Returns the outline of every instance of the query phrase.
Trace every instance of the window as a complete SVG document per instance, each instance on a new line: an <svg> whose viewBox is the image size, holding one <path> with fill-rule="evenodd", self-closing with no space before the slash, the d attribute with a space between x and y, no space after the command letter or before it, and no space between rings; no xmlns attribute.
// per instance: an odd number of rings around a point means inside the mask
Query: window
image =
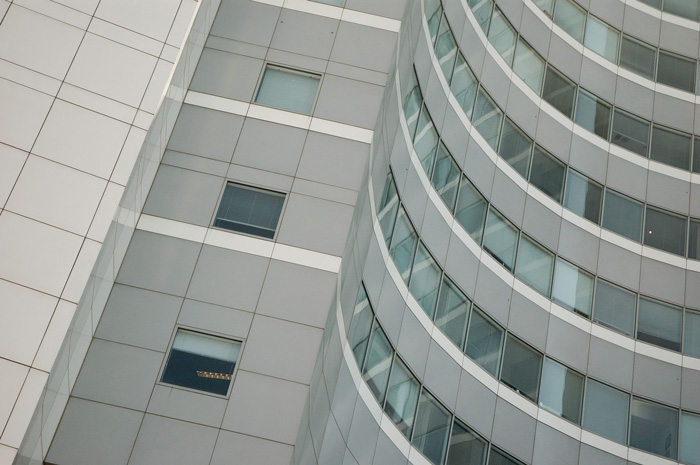
<svg viewBox="0 0 700 465"><path fill-rule="evenodd" d="M446 80L448 82L450 81L452 74L457 53L457 45L454 38L447 21L443 20L441 23L435 47L435 53Z"/></svg>
<svg viewBox="0 0 700 465"><path fill-rule="evenodd" d="M623 35L620 54L620 66L641 76L654 80L656 65L656 49L627 35Z"/></svg>
<svg viewBox="0 0 700 465"><path fill-rule="evenodd" d="M360 285L360 288L354 309L348 334L348 342L354 354L358 367L362 366L365 356L373 320L373 312L368 299L363 285Z"/></svg>
<svg viewBox="0 0 700 465"><path fill-rule="evenodd" d="M443 11L439 0L430 0L426 2L425 12L428 24L431 41L433 45L437 36L438 30L441 20Z"/></svg>
<svg viewBox="0 0 700 465"><path fill-rule="evenodd" d="M555 4L555 11L554 22L575 39L581 43L583 40L584 27L586 20L586 14L584 10L578 6L571 0L557 0Z"/></svg>
<svg viewBox="0 0 700 465"><path fill-rule="evenodd" d="M492 148L496 150L498 143L502 119L503 121L503 113L483 89L482 87L479 92L473 115L472 121L475 127L481 135Z"/></svg>
<svg viewBox="0 0 700 465"><path fill-rule="evenodd" d="M483 464L486 457L486 450L487 446L486 442L473 432L465 425L455 418L454 421L450 438L447 460L447 465L461 465L470 464L479 465Z"/></svg>
<svg viewBox="0 0 700 465"><path fill-rule="evenodd" d="M469 5L472 11L484 33L488 32L492 12L494 4L493 0L469 0Z"/></svg>
<svg viewBox="0 0 700 465"><path fill-rule="evenodd" d="M615 107L612 128L611 142L619 146L645 157L647 156L649 148L650 123L631 114L623 111Z"/></svg>
<svg viewBox="0 0 700 465"><path fill-rule="evenodd" d="M693 312L686 310L685 315L684 338L683 352L694 357L700 357L700 313Z"/></svg>
<svg viewBox="0 0 700 465"><path fill-rule="evenodd" d="M271 239L274 237L285 200L284 194L232 183L227 183L216 216L213 226L229 230Z"/></svg>
<svg viewBox="0 0 700 465"><path fill-rule="evenodd" d="M436 263L423 243L419 241L415 255L415 259L410 280L409 290L427 314L432 318L435 310L441 278L441 270Z"/></svg>
<svg viewBox="0 0 700 465"><path fill-rule="evenodd" d="M171 347L170 352L161 380L164 383L175 385L221 395L227 394L238 358L241 346L239 342L186 330L178 329Z"/></svg>
<svg viewBox="0 0 700 465"><path fill-rule="evenodd" d="M640 296L639 302L637 336L638 339L662 347L679 352L681 349L681 340L682 312L681 308L655 301Z"/></svg>
<svg viewBox="0 0 700 465"><path fill-rule="evenodd" d="M320 75L294 70L268 64L265 69L262 80L255 99L255 103L303 114L311 114L320 82Z"/></svg>
<svg viewBox="0 0 700 465"><path fill-rule="evenodd" d="M478 244L481 244L487 205L483 196L479 193L466 176L462 176L455 214L455 217L460 224Z"/></svg>
<svg viewBox="0 0 700 465"><path fill-rule="evenodd" d="M460 106L464 111L468 118L471 118L473 108L475 100L478 84L464 57L458 53L455 66L450 85L450 88Z"/></svg>
<svg viewBox="0 0 700 465"><path fill-rule="evenodd" d="M605 281L598 279L596 287L594 311L594 320L606 326L627 335L632 336L634 332L635 319L636 315L636 294L632 293Z"/></svg>
<svg viewBox="0 0 700 465"><path fill-rule="evenodd" d="M700 5L697 0L664 0L663 5L663 11L696 21L697 21L700 13Z"/></svg>
<svg viewBox="0 0 700 465"><path fill-rule="evenodd" d="M691 92L695 92L695 84L697 63L686 58L670 54L660 49L657 70L657 82L668 85L672 87Z"/></svg>
<svg viewBox="0 0 700 465"><path fill-rule="evenodd" d="M553 16L554 0L533 0L534 3L551 19Z"/></svg>
<svg viewBox="0 0 700 465"><path fill-rule="evenodd" d="M593 294L593 277L577 267L561 259L557 259L554 274L554 281L552 295L552 299L566 308L588 317L591 311Z"/></svg>
<svg viewBox="0 0 700 465"><path fill-rule="evenodd" d="M684 256L685 251L686 233L686 228L687 218L678 216L647 206L646 211L644 244L653 247L678 255Z"/></svg>
<svg viewBox="0 0 700 465"><path fill-rule="evenodd" d="M593 16L589 16L586 23L585 40L585 46L612 62L616 62L620 35L620 32L607 25Z"/></svg>
<svg viewBox="0 0 700 465"><path fill-rule="evenodd" d="M492 445L491 450L489 456L488 465L520 465L523 463L512 458L506 454L498 450Z"/></svg>
<svg viewBox="0 0 700 465"><path fill-rule="evenodd" d="M536 145L533 152L532 166L530 172L530 183L541 190L555 201L560 203L562 199L562 194L566 169L564 164L538 146Z"/></svg>
<svg viewBox="0 0 700 465"><path fill-rule="evenodd" d="M520 37L517 44L513 66L513 70L535 93L539 95L541 91L544 72L544 60Z"/></svg>
<svg viewBox="0 0 700 465"><path fill-rule="evenodd" d="M517 34L503 14L500 9L496 8L492 17L488 38L491 43L510 67L512 64L516 41Z"/></svg>
<svg viewBox="0 0 700 465"><path fill-rule="evenodd" d="M679 458L681 462L694 465L700 465L700 443L697 439L700 435L700 416L682 412L680 426L680 435Z"/></svg>
<svg viewBox="0 0 700 465"><path fill-rule="evenodd" d="M424 104L418 122L414 140L414 149L426 174L430 177L436 155L436 151L438 146L439 138L438 134L434 127L433 122Z"/></svg>
<svg viewBox="0 0 700 465"><path fill-rule="evenodd" d="M388 340L384 332L375 320L372 331L367 355L362 372L362 377L372 392L375 397L382 404L385 396L389 374L394 353Z"/></svg>
<svg viewBox="0 0 700 465"><path fill-rule="evenodd" d="M404 102L404 114L409 132L410 139L413 140L418 122L418 119L422 105L422 96L418 85L416 83L411 89ZM410 80L415 82L415 75L412 75Z"/></svg>
<svg viewBox="0 0 700 465"><path fill-rule="evenodd" d="M451 213L454 209L457 194L461 171L453 159L451 155L443 143L439 145L437 158L432 175L432 184L448 208Z"/></svg>
<svg viewBox="0 0 700 465"><path fill-rule="evenodd" d="M602 197L602 186L592 181L586 177L570 169L568 173L564 203L564 206L573 212L597 224L599 223Z"/></svg>
<svg viewBox="0 0 700 465"><path fill-rule="evenodd" d="M544 362L539 401L540 405L551 412L576 424L580 423L583 396L583 376L560 364L550 359L546 358Z"/></svg>
<svg viewBox="0 0 700 465"><path fill-rule="evenodd" d="M589 131L607 140L610 126L611 112L611 106L606 102L598 98L579 87L577 106L576 109L575 122Z"/></svg>
<svg viewBox="0 0 700 465"><path fill-rule="evenodd" d="M677 458L678 428L679 414L678 410L666 407L662 405L633 398L631 409L630 434L630 446L655 454L673 459Z"/></svg>
<svg viewBox="0 0 700 465"><path fill-rule="evenodd" d="M694 137L693 150L692 171L696 173L700 173L700 137ZM697 87L700 93L700 86ZM699 65L700 67L700 62Z"/></svg>
<svg viewBox="0 0 700 465"><path fill-rule="evenodd" d="M444 332L446 336L460 348L464 346L465 339L470 306L471 302L447 276L443 275L443 279L434 321L436 326Z"/></svg>
<svg viewBox="0 0 700 465"><path fill-rule="evenodd" d="M616 193L610 190L606 190L604 206L603 222L602 223L603 227L630 239L637 242L641 242L642 223L643 215L643 205L625 196Z"/></svg>
<svg viewBox="0 0 700 465"><path fill-rule="evenodd" d="M515 126L509 118L506 118L503 129L498 153L508 163L522 176L527 179L530 162L530 158L533 145L533 141Z"/></svg>
<svg viewBox="0 0 700 465"><path fill-rule="evenodd" d="M551 67L548 67L545 76L544 86L542 98L561 112L568 118L572 118L574 103L576 92L576 86L568 79Z"/></svg>
<svg viewBox="0 0 700 465"><path fill-rule="evenodd" d="M418 382L398 356L397 356L394 361L389 382L386 401L384 409L387 414L397 426L404 436L410 438L411 433L414 421L420 386Z"/></svg>
<svg viewBox="0 0 700 465"><path fill-rule="evenodd" d="M508 335L505 346L501 376L501 381L516 390L516 391L534 402L537 402L539 387L540 374L542 363L542 355L512 336Z"/></svg>
<svg viewBox="0 0 700 465"><path fill-rule="evenodd" d="M482 312L478 307L474 306L470 320L465 353L480 366L495 377L497 375L501 356L501 352L503 337L503 330Z"/></svg>
<svg viewBox="0 0 700 465"><path fill-rule="evenodd" d="M554 261L553 255L523 233L521 234L518 249L515 276L539 292L548 297L550 294Z"/></svg>
<svg viewBox="0 0 700 465"><path fill-rule="evenodd" d="M655 125L653 128L650 158L675 167L686 170L690 168L691 139L690 135L668 129Z"/></svg>
<svg viewBox="0 0 700 465"><path fill-rule="evenodd" d="M589 378L586 385L586 396L584 406L583 428L601 436L621 444L626 444L628 428L630 396L628 394L600 383Z"/></svg>
<svg viewBox="0 0 700 465"><path fill-rule="evenodd" d="M518 230L515 226L492 207L490 207L484 234L484 249L488 252L500 263L507 269L512 272L514 268L516 251L518 238Z"/></svg>
<svg viewBox="0 0 700 465"><path fill-rule="evenodd" d="M399 200L395 184L391 173L388 173L386 181L377 215L385 240L387 247L389 246L394 228L398 209L399 209Z"/></svg>
<svg viewBox="0 0 700 465"><path fill-rule="evenodd" d="M405 282L408 283L417 243L418 239L404 209L401 207L399 211L389 251L391 257L394 263Z"/></svg>
<svg viewBox="0 0 700 465"><path fill-rule="evenodd" d="M412 440L412 444L429 460L435 465L439 465L443 463L447 449L447 445L451 420L451 413L444 407L426 390L422 388L416 416L416 422Z"/></svg>

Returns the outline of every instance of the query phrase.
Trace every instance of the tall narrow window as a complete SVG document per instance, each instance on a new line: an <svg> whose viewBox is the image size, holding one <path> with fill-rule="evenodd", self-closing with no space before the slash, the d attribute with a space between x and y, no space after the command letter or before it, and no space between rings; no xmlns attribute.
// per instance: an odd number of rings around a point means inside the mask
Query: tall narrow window
<svg viewBox="0 0 700 465"><path fill-rule="evenodd" d="M418 382L398 356L394 360L388 387L386 401L384 409L387 414L397 426L404 436L410 438L415 416L420 386Z"/></svg>
<svg viewBox="0 0 700 465"><path fill-rule="evenodd" d="M428 316L433 317L437 300L438 291L440 286L441 270L423 243L419 241L415 256L415 261L412 270L410 281L409 289Z"/></svg>
<svg viewBox="0 0 700 465"><path fill-rule="evenodd" d="M554 262L554 255L542 247L523 233L520 237L517 256L515 276L539 292L548 297L550 295L552 279L552 274Z"/></svg>
<svg viewBox="0 0 700 465"><path fill-rule="evenodd" d="M700 436L700 416L685 412L681 412L680 435L679 458L681 462L693 465L700 465L700 441L697 440Z"/></svg>
<svg viewBox="0 0 700 465"><path fill-rule="evenodd" d="M309 115L312 111L320 81L320 75L290 69L268 64L266 68L255 99L255 103L290 111Z"/></svg>
<svg viewBox="0 0 700 465"><path fill-rule="evenodd" d="M216 216L213 226L229 230L271 239L274 237L282 210L285 198L284 194L232 183L227 183Z"/></svg>
<svg viewBox="0 0 700 465"><path fill-rule="evenodd" d="M373 318L373 312L368 299L363 285L361 285L355 306L348 334L348 343L352 350L359 368L363 365L364 360L372 326Z"/></svg>
<svg viewBox="0 0 700 465"><path fill-rule="evenodd" d="M488 95L483 88L480 88L472 120L475 127L490 146L495 150L497 148L503 115L501 110Z"/></svg>
<svg viewBox="0 0 700 465"><path fill-rule="evenodd" d="M584 10L577 5L571 0L556 0L555 7L554 22L575 39L580 42L583 42L584 27L586 20L586 14Z"/></svg>
<svg viewBox="0 0 700 465"><path fill-rule="evenodd" d="M404 209L400 208L390 246L389 251L394 263L405 282L408 282L418 239Z"/></svg>
<svg viewBox="0 0 700 465"><path fill-rule="evenodd" d="M611 105L579 87L577 104L576 109L575 122L589 131L607 140L610 126L611 112Z"/></svg>
<svg viewBox="0 0 700 465"><path fill-rule="evenodd" d="M427 390L423 389L421 393L416 416L416 422L411 443L429 460L435 465L441 465L444 460L447 449L447 445L451 420L451 413L437 401Z"/></svg>
<svg viewBox="0 0 700 465"><path fill-rule="evenodd" d="M575 213L597 224L599 223L600 218L602 195L603 190L601 185L596 183L584 176L569 168L567 180L564 206Z"/></svg>
<svg viewBox="0 0 700 465"><path fill-rule="evenodd" d="M493 14L489 31L488 39L501 56L510 67L512 64L517 35L515 31L503 14L497 7Z"/></svg>
<svg viewBox="0 0 700 465"><path fill-rule="evenodd" d="M482 312L481 310L474 306L470 320L465 353L468 356L493 376L497 376L500 362L503 338L503 330Z"/></svg>
<svg viewBox="0 0 700 465"><path fill-rule="evenodd" d="M533 156L530 174L530 183L537 187L554 200L559 203L562 201L562 196L566 171L565 165L540 147L536 145L533 152Z"/></svg>
<svg viewBox="0 0 700 465"><path fill-rule="evenodd" d="M547 358L544 362L539 401L540 405L551 412L576 424L580 424L583 395L583 388L584 382L582 376L567 367Z"/></svg>
<svg viewBox="0 0 700 465"><path fill-rule="evenodd" d="M424 103L419 119L414 140L414 149L426 174L430 177L435 159L439 140L438 134L434 127L433 122Z"/></svg>
<svg viewBox="0 0 700 465"><path fill-rule="evenodd" d="M380 404L382 404L386 393L388 379L394 353L392 348L384 332L375 321L372 331L367 355L362 372L362 377Z"/></svg>
<svg viewBox="0 0 700 465"><path fill-rule="evenodd" d="M456 59L456 63L450 84L450 88L460 106L464 111L468 118L471 118L472 112L474 106L478 85L477 81L463 56L459 53Z"/></svg>
<svg viewBox="0 0 700 465"><path fill-rule="evenodd" d="M617 56L620 36L620 32L611 27L594 17L589 15L586 25L585 38L585 46L614 63L617 61Z"/></svg>
<svg viewBox="0 0 700 465"><path fill-rule="evenodd" d="M231 381L233 372L238 359L241 346L240 342L180 329L178 329L173 342L161 380L164 383L180 386L221 395L226 395Z"/></svg>
<svg viewBox="0 0 700 465"><path fill-rule="evenodd" d="M512 223L491 207L489 213L485 229L484 240L484 248L488 252L498 261L510 271L512 272L514 268L516 249L517 249L518 231Z"/></svg>
<svg viewBox="0 0 700 465"><path fill-rule="evenodd" d="M488 33L490 23L492 15L492 11L494 6L493 0L469 0L469 5L472 11L484 33Z"/></svg>
<svg viewBox="0 0 700 465"><path fill-rule="evenodd" d="M441 142L438 149L437 158L431 180L434 187L451 213L454 209L461 171L453 159L451 155L443 143Z"/></svg>
<svg viewBox="0 0 700 465"><path fill-rule="evenodd" d="M453 72L455 60L458 53L458 48L451 30L446 20L443 19L441 23L435 47L435 53L446 80L449 83Z"/></svg>
<svg viewBox="0 0 700 465"><path fill-rule="evenodd" d="M394 229L397 213L400 204L395 184L391 173L388 173L377 215L386 243L387 247L389 246Z"/></svg>
<svg viewBox="0 0 700 465"><path fill-rule="evenodd" d="M455 218L477 243L481 245L487 206L486 200L476 189L466 176L462 176L455 214Z"/></svg>
<svg viewBox="0 0 700 465"><path fill-rule="evenodd" d="M447 276L443 275L443 279L436 312L434 319L435 325L443 331L447 337L459 347L463 347L465 339L470 306L471 302Z"/></svg>
<svg viewBox="0 0 700 465"><path fill-rule="evenodd" d="M530 164L530 160L533 144L532 140L515 126L509 118L506 118L504 124L498 152L501 157L506 161L522 176L527 180Z"/></svg>
<svg viewBox="0 0 700 465"><path fill-rule="evenodd" d="M504 351L503 363L500 380L521 394L534 402L537 402L539 387L540 374L542 363L542 355L512 336L508 335Z"/></svg>
<svg viewBox="0 0 700 465"><path fill-rule="evenodd" d="M468 427L455 418L450 436L447 460L447 465L482 465L486 457L487 443L477 435L471 431Z"/></svg>
<svg viewBox="0 0 700 465"><path fill-rule="evenodd" d="M700 313L686 310L685 315L684 335L683 346L683 352L694 357L700 357Z"/></svg>
<svg viewBox="0 0 700 465"><path fill-rule="evenodd" d="M590 316L593 294L593 277L577 267L561 259L557 259L554 274L554 281L552 295L552 299L563 306L587 317Z"/></svg>
<svg viewBox="0 0 700 465"><path fill-rule="evenodd" d="M541 90L544 73L544 60L520 37L517 44L513 66L513 70L535 93L539 95Z"/></svg>

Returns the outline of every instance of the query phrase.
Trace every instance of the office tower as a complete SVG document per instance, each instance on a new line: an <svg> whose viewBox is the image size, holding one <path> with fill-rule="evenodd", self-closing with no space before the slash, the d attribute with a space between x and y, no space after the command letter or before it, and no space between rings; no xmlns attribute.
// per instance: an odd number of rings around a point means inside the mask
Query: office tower
<svg viewBox="0 0 700 465"><path fill-rule="evenodd" d="M23 442L16 463L79 464L83 463L504 464L700 464L700 338L697 187L700 163L694 129L699 7L690 2L536 0L409 0L405 2L267 2L226 0L200 4L163 102L154 119L94 269Z"/></svg>

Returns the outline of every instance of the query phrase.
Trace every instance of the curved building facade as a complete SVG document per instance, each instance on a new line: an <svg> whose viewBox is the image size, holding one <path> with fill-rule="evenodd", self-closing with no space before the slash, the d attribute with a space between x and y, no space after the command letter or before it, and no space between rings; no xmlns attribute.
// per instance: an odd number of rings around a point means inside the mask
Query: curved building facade
<svg viewBox="0 0 700 465"><path fill-rule="evenodd" d="M698 24L635 2L427 0L408 3L373 142L365 191L358 202L339 280L338 299L330 314L293 463L394 464L700 464L700 414L697 219L700 141L695 135Z"/></svg>

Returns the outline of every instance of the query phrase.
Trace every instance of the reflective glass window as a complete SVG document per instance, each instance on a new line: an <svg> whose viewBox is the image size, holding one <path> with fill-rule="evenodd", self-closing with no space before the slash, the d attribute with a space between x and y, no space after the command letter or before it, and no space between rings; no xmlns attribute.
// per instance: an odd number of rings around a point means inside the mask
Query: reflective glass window
<svg viewBox="0 0 700 465"><path fill-rule="evenodd" d="M500 380L534 402L537 402L541 367L542 363L542 354L529 347L511 335L508 335L506 340Z"/></svg>
<svg viewBox="0 0 700 465"><path fill-rule="evenodd" d="M418 239L416 234L408 219L404 209L400 208L389 251L393 261L404 281L408 282Z"/></svg>
<svg viewBox="0 0 700 465"><path fill-rule="evenodd" d="M700 3L696 0L664 0L663 5L663 11L696 21L698 21L700 12Z"/></svg>
<svg viewBox="0 0 700 465"><path fill-rule="evenodd" d="M474 111L472 121L475 127L490 146L495 150L497 148L503 113L483 89L482 87L479 92Z"/></svg>
<svg viewBox="0 0 700 465"><path fill-rule="evenodd" d="M458 54L453 75L450 84L450 88L457 101L468 117L471 118L478 87L478 83L463 56Z"/></svg>
<svg viewBox="0 0 700 465"><path fill-rule="evenodd" d="M381 405L383 401L386 391L388 379L393 357L393 351L389 342L383 331L375 321L370 338L369 347L362 373L362 377Z"/></svg>
<svg viewBox="0 0 700 465"><path fill-rule="evenodd" d="M686 310L685 315L684 337L683 348L683 353L696 357L700 357L700 313L690 311Z"/></svg>
<svg viewBox="0 0 700 465"><path fill-rule="evenodd" d="M506 454L496 449L492 446L489 456L488 465L522 465L520 462L512 458Z"/></svg>
<svg viewBox="0 0 700 465"><path fill-rule="evenodd" d="M436 151L438 146L439 136L433 125L432 120L424 104L423 106L416 130L414 141L414 149L426 174L430 177L436 155Z"/></svg>
<svg viewBox="0 0 700 465"><path fill-rule="evenodd" d="M434 45L437 36L439 27L443 16L443 10L439 0L429 0L426 4L426 15L431 41Z"/></svg>
<svg viewBox="0 0 700 465"><path fill-rule="evenodd" d="M619 146L645 157L647 156L649 149L650 123L647 121L634 116L615 107L613 119L611 138L611 142Z"/></svg>
<svg viewBox="0 0 700 465"><path fill-rule="evenodd" d="M652 133L652 140L650 156L651 159L682 169L686 170L690 169L691 137L687 134L675 131L658 126L654 126Z"/></svg>
<svg viewBox="0 0 700 465"><path fill-rule="evenodd" d="M487 205L485 199L465 176L462 176L455 214L455 217L460 224L470 235L477 243L481 244Z"/></svg>
<svg viewBox="0 0 700 465"><path fill-rule="evenodd" d="M533 141L512 123L510 119L506 118L504 123L498 152L501 157L507 162L522 176L527 180L530 164L530 159L533 145Z"/></svg>
<svg viewBox="0 0 700 465"><path fill-rule="evenodd" d="M566 367L550 359L546 358L544 361L539 400L539 405L551 412L576 424L580 424L582 406L584 381L583 376Z"/></svg>
<svg viewBox="0 0 700 465"><path fill-rule="evenodd" d="M561 202L566 168L564 164L548 153L536 145L533 152L533 156L530 174L530 183L537 187L550 197L557 202Z"/></svg>
<svg viewBox="0 0 700 465"><path fill-rule="evenodd" d="M369 303L364 287L361 285L355 305L348 335L348 343L351 347L359 368L363 365L364 360L372 326L373 318L373 312Z"/></svg>
<svg viewBox="0 0 700 465"><path fill-rule="evenodd" d="M453 35L447 21L443 20L440 26L439 32L435 48L435 53L439 63L447 82L449 82L451 78L458 49Z"/></svg>
<svg viewBox="0 0 700 465"><path fill-rule="evenodd" d="M659 49L659 54L656 80L660 83L668 85L672 87L691 92L695 92L695 85L697 66L697 62L680 56L671 54Z"/></svg>
<svg viewBox="0 0 700 465"><path fill-rule="evenodd" d="M418 84L414 85L404 101L404 112L409 132L409 137L413 140L415 133L422 104L422 97Z"/></svg>
<svg viewBox="0 0 700 465"><path fill-rule="evenodd" d="M462 423L455 418L450 437L446 465L483 465L486 458L487 443Z"/></svg>
<svg viewBox="0 0 700 465"><path fill-rule="evenodd" d="M579 87L577 104L576 109L575 122L584 128L607 140L610 126L611 112L611 106L606 102L598 98Z"/></svg>
<svg viewBox="0 0 700 465"><path fill-rule="evenodd" d="M213 226L229 230L271 239L274 237L285 200L284 194L232 183L227 183L219 205Z"/></svg>
<svg viewBox="0 0 700 465"><path fill-rule="evenodd" d="M493 376L497 375L500 362L501 349L503 338L503 330L475 306L472 310L469 326L466 349L465 353L468 356Z"/></svg>
<svg viewBox="0 0 700 465"><path fill-rule="evenodd" d="M574 101L576 94L576 86L571 81L555 70L550 66L546 71L542 98L569 118L572 118L574 105Z"/></svg>
<svg viewBox="0 0 700 465"><path fill-rule="evenodd" d="M226 395L230 386L233 372L239 356L241 346L239 342L185 330L178 329L171 347L161 381L170 384L212 393L220 395Z"/></svg>
<svg viewBox="0 0 700 465"><path fill-rule="evenodd" d="M616 193L608 189L605 194L602 226L607 229L637 242L641 242L641 238L643 214L643 205L625 196Z"/></svg>
<svg viewBox="0 0 700 465"><path fill-rule="evenodd" d="M552 299L566 308L586 316L590 316L593 296L593 278L590 274L563 260L557 258L554 274L554 281L552 295Z"/></svg>
<svg viewBox="0 0 700 465"><path fill-rule="evenodd" d="M685 252L686 232L686 228L687 218L675 215L647 206L646 209L644 234L644 244L653 247L678 255L683 256Z"/></svg>
<svg viewBox="0 0 700 465"><path fill-rule="evenodd" d="M636 305L637 299L635 294L598 278L595 293L594 319L603 325L630 336L634 335L634 328L636 316Z"/></svg>
<svg viewBox="0 0 700 465"><path fill-rule="evenodd" d="M535 93L539 95L541 91L545 65L544 61L536 51L531 47L520 37L517 44L515 54L513 65L513 70Z"/></svg>
<svg viewBox="0 0 700 465"><path fill-rule="evenodd" d="M656 65L656 49L625 34L622 39L619 62L620 66L641 76L654 80Z"/></svg>
<svg viewBox="0 0 700 465"><path fill-rule="evenodd" d="M415 256L415 262L413 266L410 282L409 289L418 302L428 315L432 318L434 313L441 279L441 270L436 263L422 242L419 242Z"/></svg>
<svg viewBox="0 0 700 465"><path fill-rule="evenodd" d="M255 100L256 103L280 109L309 115L312 111L319 85L321 76L301 71L284 68L268 64L265 69Z"/></svg>
<svg viewBox="0 0 700 465"><path fill-rule="evenodd" d="M454 211L460 178L461 171L444 144L441 141L438 150L437 158L432 175L432 184L450 211Z"/></svg>
<svg viewBox="0 0 700 465"><path fill-rule="evenodd" d="M400 204L395 184L391 173L389 173L382 194L382 198L377 215L387 246L389 246L394 228L397 212Z"/></svg>
<svg viewBox="0 0 700 465"><path fill-rule="evenodd" d="M488 33L488 31L494 5L493 0L469 0L469 5L480 26L485 33Z"/></svg>
<svg viewBox="0 0 700 465"><path fill-rule="evenodd" d="M487 219L484 236L484 249L511 272L513 271L517 246L518 234L518 230L515 226L492 207L491 206Z"/></svg>
<svg viewBox="0 0 700 465"><path fill-rule="evenodd" d="M589 179L573 170L569 169L567 179L564 206L573 212L597 224L599 223L600 219L602 196L602 186Z"/></svg>
<svg viewBox="0 0 700 465"><path fill-rule="evenodd" d="M698 220L690 219L689 231L688 252L688 258L695 259L700 259L700 223Z"/></svg>
<svg viewBox="0 0 700 465"><path fill-rule="evenodd" d="M700 441L697 440L700 438L700 416L681 411L680 433L679 460L683 463L694 465L700 465Z"/></svg>
<svg viewBox="0 0 700 465"><path fill-rule="evenodd" d="M589 378L586 384L586 392L584 404L583 428L620 444L626 444L627 440L630 400L629 394L600 383Z"/></svg>
<svg viewBox="0 0 700 465"><path fill-rule="evenodd" d="M471 303L464 293L445 275L443 279L434 321L436 326L441 329L450 340L458 347L463 348L465 343L467 325Z"/></svg>
<svg viewBox="0 0 700 465"><path fill-rule="evenodd" d="M410 438L411 432L413 426L418 399L420 385L399 357L396 357L392 366L384 410L405 437Z"/></svg>
<svg viewBox="0 0 700 465"><path fill-rule="evenodd" d="M680 352L681 346L682 310L678 307L645 298L641 296L639 300L637 335L638 339L661 347Z"/></svg>
<svg viewBox="0 0 700 465"><path fill-rule="evenodd" d="M515 276L539 292L548 297L551 290L552 276L554 261L554 255L542 247L524 234L521 234L518 249Z"/></svg>
<svg viewBox="0 0 700 465"><path fill-rule="evenodd" d="M422 389L418 406L414 431L411 443L429 460L436 465L442 464L446 455L451 419L451 413L445 408L426 390Z"/></svg>
<svg viewBox="0 0 700 465"><path fill-rule="evenodd" d="M491 21L488 37L489 41L499 53L509 66L511 66L515 49L516 39L517 35L515 31L503 14L498 8L495 8Z"/></svg>
<svg viewBox="0 0 700 465"><path fill-rule="evenodd" d="M620 37L620 32L609 26L591 15L586 22L585 39L585 46L614 63L616 63Z"/></svg>
<svg viewBox="0 0 700 465"><path fill-rule="evenodd" d="M694 137L693 150L692 171L696 173L700 173L700 137ZM700 86L699 89L700 91Z"/></svg>
<svg viewBox="0 0 700 465"><path fill-rule="evenodd" d="M556 0L555 7L554 22L575 39L580 42L583 42L584 27L586 20L586 12L571 0Z"/></svg>
<svg viewBox="0 0 700 465"><path fill-rule="evenodd" d="M677 459L677 451L679 414L678 410L670 408L654 403L632 397L629 446L672 459Z"/></svg>
<svg viewBox="0 0 700 465"><path fill-rule="evenodd" d="M554 1L555 0L533 0L533 1L550 19L553 17Z"/></svg>

